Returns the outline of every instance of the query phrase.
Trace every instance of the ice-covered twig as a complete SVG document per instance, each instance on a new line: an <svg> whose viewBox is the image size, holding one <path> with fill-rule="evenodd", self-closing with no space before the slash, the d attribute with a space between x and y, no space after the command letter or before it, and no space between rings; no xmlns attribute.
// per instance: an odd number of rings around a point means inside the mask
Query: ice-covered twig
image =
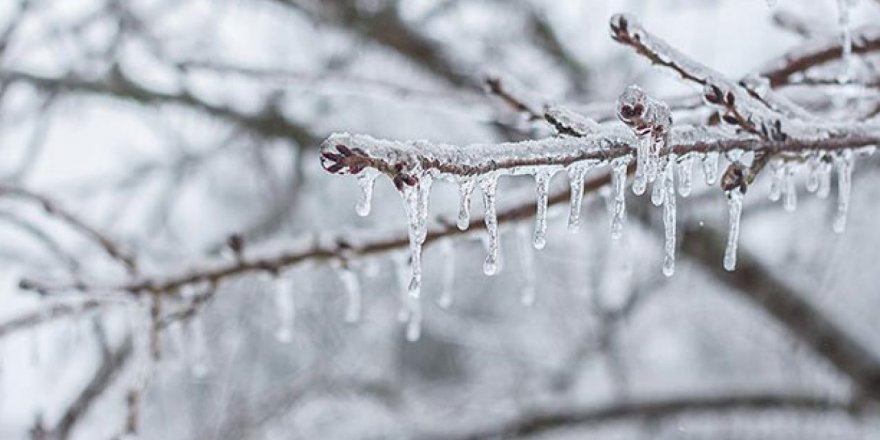
<svg viewBox="0 0 880 440"><path fill-rule="evenodd" d="M768 79L771 87L778 87L789 83L796 74L804 72L813 67L822 65L829 62L839 60L843 55L843 45L839 37L833 36L810 42L790 52L761 71L760 75ZM862 55L874 52L880 51L880 26L869 26L853 31L851 35L852 43L852 53Z"/></svg>

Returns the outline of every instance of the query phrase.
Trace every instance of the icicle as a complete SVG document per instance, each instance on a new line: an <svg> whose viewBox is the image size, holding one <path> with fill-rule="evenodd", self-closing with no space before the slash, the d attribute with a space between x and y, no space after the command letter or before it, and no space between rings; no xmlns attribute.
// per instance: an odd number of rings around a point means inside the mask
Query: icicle
<svg viewBox="0 0 880 440"><path fill-rule="evenodd" d="M361 194L356 206L356 211L359 216L368 216L371 210L373 191L376 178L379 173L371 169L366 169L356 176L361 190Z"/></svg>
<svg viewBox="0 0 880 440"><path fill-rule="evenodd" d="M663 204L664 211L663 216L665 235L663 274L668 277L673 275L675 268L676 234L676 199L674 178L675 164L675 154L670 154L662 179L663 192L665 193Z"/></svg>
<svg viewBox="0 0 880 440"><path fill-rule="evenodd" d="M783 189L784 199L783 205L785 210L789 212L795 211L797 203L797 192L794 179L795 169L793 165L786 165L784 168Z"/></svg>
<svg viewBox="0 0 880 440"><path fill-rule="evenodd" d="M344 266L339 268L338 273L339 278L343 285L346 294L348 298L348 302L346 308L344 320L348 323L354 323L360 320L362 305L362 294L358 277L356 272L350 267Z"/></svg>
<svg viewBox="0 0 880 440"><path fill-rule="evenodd" d="M642 195L646 190L649 178L648 177L649 172L648 169L650 159L649 156L649 150L653 145L653 141L649 135L644 135L639 137L637 147L636 169L633 177L632 186L633 193L637 195Z"/></svg>
<svg viewBox="0 0 880 440"><path fill-rule="evenodd" d="M274 283L274 303L278 316L278 327L275 334L276 339L280 342L287 343L292 340L292 332L295 315L295 305L292 281L279 276Z"/></svg>
<svg viewBox="0 0 880 440"><path fill-rule="evenodd" d="M582 162L570 165L567 170L570 183L571 192L570 209L568 221L568 230L573 232L576 231L579 225L582 208L582 203L584 191L584 183L585 175L592 166L592 162Z"/></svg>
<svg viewBox="0 0 880 440"><path fill-rule="evenodd" d="M442 288L442 292L437 302L440 307L445 309L450 307L453 303L453 299L455 275L455 265L454 244L451 239L446 239L439 244L444 264Z"/></svg>
<svg viewBox="0 0 880 440"><path fill-rule="evenodd" d="M498 227L496 213L496 199L497 179L497 175L489 175L480 180L481 189L483 193L483 197L485 224L488 236L488 255L484 263L483 270L485 274L490 276L496 274L498 269L499 249L499 244Z"/></svg>
<svg viewBox="0 0 880 440"><path fill-rule="evenodd" d="M817 156L811 156L808 161L808 175L806 184L806 188L808 192L815 193L818 189L820 185L820 173L821 159Z"/></svg>
<svg viewBox="0 0 880 440"><path fill-rule="evenodd" d="M729 232L724 256L723 265L726 271L731 271L735 270L737 261L737 249L740 231L740 224L743 200L743 193L737 188L727 191L729 220Z"/></svg>
<svg viewBox="0 0 880 440"><path fill-rule="evenodd" d="M853 164L853 156L852 151L846 150L835 156L838 173L838 198L837 211L833 225L833 230L838 233L842 233L845 231L849 207L851 191L851 180Z"/></svg>
<svg viewBox="0 0 880 440"><path fill-rule="evenodd" d="M831 188L831 178L832 164L826 160L821 160L818 171L819 179L819 186L817 192L817 196L822 199L828 198Z"/></svg>
<svg viewBox="0 0 880 440"><path fill-rule="evenodd" d="M470 208L471 198L476 182L474 178L465 178L459 182L458 191L459 189L459 210L457 220L457 227L463 231L468 228L470 221Z"/></svg>
<svg viewBox="0 0 880 440"><path fill-rule="evenodd" d="M518 229L519 235L519 251L522 265L521 272L523 276L523 283L520 300L522 304L529 306L534 303L536 290L535 281L536 276L535 271L535 264L533 251L528 244L529 238L527 229L523 227Z"/></svg>
<svg viewBox="0 0 880 440"><path fill-rule="evenodd" d="M783 192L783 186L785 174L785 168L779 161L774 161L770 164L771 170L771 185L768 198L772 201L779 201Z"/></svg>
<svg viewBox="0 0 880 440"><path fill-rule="evenodd" d="M432 180L431 176L423 173L418 179L418 183L413 186L404 186L402 192L409 225L409 235L411 278L408 289L410 295L414 297L420 297L422 274L421 259L422 247L427 235L428 202Z"/></svg>
<svg viewBox="0 0 880 440"><path fill-rule="evenodd" d="M190 319L189 326L189 336L191 347L189 351L191 353L190 364L190 371L193 376L198 379L206 377L210 370L206 338L204 332L204 327L203 318L197 314Z"/></svg>
<svg viewBox="0 0 880 440"><path fill-rule="evenodd" d="M842 70L838 79L839 83L844 83L848 81L853 77L852 36L850 26L850 11L856 0L838 0L839 23L841 30L841 62Z"/></svg>
<svg viewBox="0 0 880 440"><path fill-rule="evenodd" d="M549 192L549 185L554 172L548 171L539 171L535 176L536 185L537 207L533 244L536 249L543 249L546 244L547 216L547 211Z"/></svg>
<svg viewBox="0 0 880 440"><path fill-rule="evenodd" d="M711 186L716 183L718 176L719 153L715 151L710 151L705 154L703 158L702 165L706 185Z"/></svg>
<svg viewBox="0 0 880 440"><path fill-rule="evenodd" d="M629 159L628 157L615 159L611 164L612 172L613 202L611 216L611 239L619 239L622 234L623 224L625 220L625 202L626 176Z"/></svg>
<svg viewBox="0 0 880 440"><path fill-rule="evenodd" d="M679 182L678 191L679 195L685 198L691 194L694 156L692 155L686 155L678 164L678 184Z"/></svg>
<svg viewBox="0 0 880 440"><path fill-rule="evenodd" d="M651 196L651 201L654 206L661 206L664 202L665 194L665 190L664 186L662 182L663 177L660 181L656 181L653 186ZM665 171L663 174L665 175Z"/></svg>

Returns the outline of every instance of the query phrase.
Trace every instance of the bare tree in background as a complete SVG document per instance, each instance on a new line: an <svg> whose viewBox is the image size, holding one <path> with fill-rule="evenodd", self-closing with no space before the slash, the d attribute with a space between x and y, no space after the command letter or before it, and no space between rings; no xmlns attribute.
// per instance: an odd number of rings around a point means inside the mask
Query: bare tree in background
<svg viewBox="0 0 880 440"><path fill-rule="evenodd" d="M872 215L877 162L871 156L880 139L880 10L876 2L843 0L803 8L722 1L606 2L351 0L173 1L25 0L0 6L0 228L6 285L0 329L0 438L518 438L872 438L880 433L880 331L871 312L879 307L878 236ZM706 65L751 61L734 76ZM356 185L331 174L355 174Z"/></svg>

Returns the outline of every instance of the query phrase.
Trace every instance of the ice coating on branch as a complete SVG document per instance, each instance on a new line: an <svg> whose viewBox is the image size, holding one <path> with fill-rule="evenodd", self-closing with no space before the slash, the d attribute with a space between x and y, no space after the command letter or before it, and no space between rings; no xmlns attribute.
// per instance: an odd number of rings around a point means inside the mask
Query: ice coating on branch
<svg viewBox="0 0 880 440"><path fill-rule="evenodd" d="M292 339L292 333L295 314L295 306L292 280L279 276L274 281L274 303L278 317L278 325L275 336L278 341L284 343L289 343Z"/></svg>
<svg viewBox="0 0 880 440"><path fill-rule="evenodd" d="M442 284L441 289L441 294L437 301L438 305L442 308L446 309L452 305L454 297L455 265L455 254L454 243L451 239L441 240L439 245L440 251L444 262Z"/></svg>
<svg viewBox="0 0 880 440"><path fill-rule="evenodd" d="M360 320L362 308L362 294L358 277L356 272L351 267L343 266L338 269L338 275L347 297L347 303L344 320L348 323L354 323Z"/></svg>
<svg viewBox="0 0 880 440"><path fill-rule="evenodd" d="M838 233L845 232L851 194L851 183L853 167L853 153L849 150L844 150L836 155L834 160L837 167L838 177L838 190L837 211L834 219L833 230Z"/></svg>
<svg viewBox="0 0 880 440"><path fill-rule="evenodd" d="M634 16L622 14L617 14L610 19L611 37L616 41L631 47L656 65L669 69L684 79L703 87L703 98L707 103L716 107L723 122L736 126L747 132L782 142L789 135L817 136L823 131L812 121L805 123L797 119L789 118L767 104L778 100L771 90L763 97L753 96L746 88L728 79L722 74L694 60L656 36L647 31Z"/></svg>
<svg viewBox="0 0 880 440"><path fill-rule="evenodd" d="M498 270L499 248L498 226L496 208L497 175L489 175L480 179L480 186L483 193L484 214L484 218L488 239L488 254L483 266L483 270L485 274L490 276L496 274Z"/></svg>
<svg viewBox="0 0 880 440"><path fill-rule="evenodd" d="M674 154L669 154L661 182L664 194L663 203L663 217L665 237L664 250L663 274L668 277L674 275L675 265L676 235L676 195L674 178L676 159Z"/></svg>
<svg viewBox="0 0 880 440"><path fill-rule="evenodd" d="M566 107L554 105L547 105L544 109L544 113L545 119L553 125L560 134L581 137L600 131L600 125L595 121Z"/></svg>
<svg viewBox="0 0 880 440"><path fill-rule="evenodd" d="M694 155L687 155L680 160L677 167L678 171L678 194L682 197L686 198L691 194L692 190L693 169Z"/></svg>
<svg viewBox="0 0 880 440"><path fill-rule="evenodd" d="M795 169L794 165L788 164L784 167L783 190L784 199L783 203L784 209L789 212L792 212L796 210L797 200L797 193L794 176L795 174Z"/></svg>
<svg viewBox="0 0 880 440"><path fill-rule="evenodd" d="M639 86L631 85L618 97L618 118L632 129L637 138L636 170L634 175L632 189L635 194L640 195L644 193L648 182L654 182L659 172L659 152L665 145L666 139L672 124L671 112L666 104L649 96Z"/></svg>
<svg viewBox="0 0 880 440"><path fill-rule="evenodd" d="M740 231L740 225L742 210L743 199L744 195L738 187L727 192L729 224L729 230L723 262L723 266L727 271L731 271L735 270L737 261L737 250Z"/></svg>
<svg viewBox="0 0 880 440"><path fill-rule="evenodd" d="M779 201L782 195L785 172L785 166L779 161L774 161L770 163L771 179L771 184L768 196L771 201Z"/></svg>
<svg viewBox="0 0 880 440"><path fill-rule="evenodd" d="M359 199L356 206L356 213L360 216L368 216L371 210L373 194L373 190L376 178L379 173L371 169L366 169L357 175L357 180L361 191Z"/></svg>
<svg viewBox="0 0 880 440"><path fill-rule="evenodd" d="M586 174L593 165L592 161L573 163L567 167L567 171L570 183L570 208L568 220L568 230L573 232L576 231L580 223L584 190L584 182Z"/></svg>
<svg viewBox="0 0 880 440"><path fill-rule="evenodd" d="M536 280L534 251L529 244L530 239L528 231L524 226L518 229L518 236L519 252L522 266L521 271L523 278L523 282L520 299L521 303L528 306L532 305L535 301L536 287Z"/></svg>
<svg viewBox="0 0 880 440"><path fill-rule="evenodd" d="M539 171L535 174L537 205L535 221L535 226L533 244L536 249L543 249L546 244L547 216L547 212L549 192L549 184L556 169Z"/></svg>
<svg viewBox="0 0 880 440"><path fill-rule="evenodd" d="M471 198L476 182L475 178L468 177L461 180L458 185L459 197L459 209L457 219L457 227L463 231L469 227L470 219L470 210Z"/></svg>
<svg viewBox="0 0 880 440"><path fill-rule="evenodd" d="M625 208L626 178L629 157L625 158L619 158L612 161L612 202L609 206L611 207L611 223L610 230L612 239L619 239L621 236L626 213Z"/></svg>
<svg viewBox="0 0 880 440"><path fill-rule="evenodd" d="M702 167L706 185L712 186L717 182L718 174L718 169L720 153L716 151L710 151L703 156Z"/></svg>

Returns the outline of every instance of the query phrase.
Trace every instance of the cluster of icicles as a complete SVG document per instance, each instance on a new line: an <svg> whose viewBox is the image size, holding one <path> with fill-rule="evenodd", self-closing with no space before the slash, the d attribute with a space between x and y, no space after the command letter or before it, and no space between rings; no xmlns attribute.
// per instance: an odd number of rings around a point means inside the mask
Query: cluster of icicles
<svg viewBox="0 0 880 440"><path fill-rule="evenodd" d="M688 197L692 191L694 161L701 161L706 185L715 185L718 181L720 152L690 153L680 156L674 154L658 155L663 149L662 143L647 135L640 136L636 154L636 171L631 189L638 195L645 193L648 182L653 182L650 198L654 206L662 206L665 239L662 272L671 277L675 269L676 235L676 196ZM625 202L627 171L633 155L625 155L603 163L596 160L579 161L565 167L557 165L536 166L530 171L535 180L537 203L534 230L531 239L534 249L542 249L546 243L548 198L551 178L563 169L569 177L571 195L567 229L574 231L579 227L585 179L590 171L603 166L611 167L609 208L611 238L621 238L626 215ZM795 183L796 171L805 165L808 171L805 188L823 198L830 194L833 168L838 172L838 206L833 228L837 232L843 232L847 218L854 154L850 149L837 152L817 152L789 161L774 159L770 164L772 179L770 200L783 199L784 208L790 211L796 208L797 194ZM434 175L429 171L417 170L409 172L417 178L415 186L404 185L400 191L407 216L410 253L408 280L403 269L407 263L402 257L398 263L398 273L405 296L405 306L399 318L408 322L407 339L418 340L421 315L419 304L422 282L421 254L427 234L428 203ZM495 275L499 269L499 228L496 209L496 192L499 173L489 173L484 175L458 178L459 206L457 227L465 231L470 223L470 206L473 193L478 187L482 194L487 235L486 243L488 254L483 265L485 275ZM723 260L723 267L731 272L736 266L736 253L744 195L738 188L727 192L729 222L728 239ZM356 212L362 216L369 215L375 178L381 173L366 168L357 176L361 191ZM352 292L352 272L347 268L341 273L352 302L347 319L352 321L360 307L358 294ZM444 292L438 303L447 307L452 299L446 278L451 278L451 268L444 271ZM730 151L725 154L732 161L738 161L743 155L743 151ZM524 294L523 302L530 303L533 296ZM449 240L443 240L443 248L451 247Z"/></svg>

